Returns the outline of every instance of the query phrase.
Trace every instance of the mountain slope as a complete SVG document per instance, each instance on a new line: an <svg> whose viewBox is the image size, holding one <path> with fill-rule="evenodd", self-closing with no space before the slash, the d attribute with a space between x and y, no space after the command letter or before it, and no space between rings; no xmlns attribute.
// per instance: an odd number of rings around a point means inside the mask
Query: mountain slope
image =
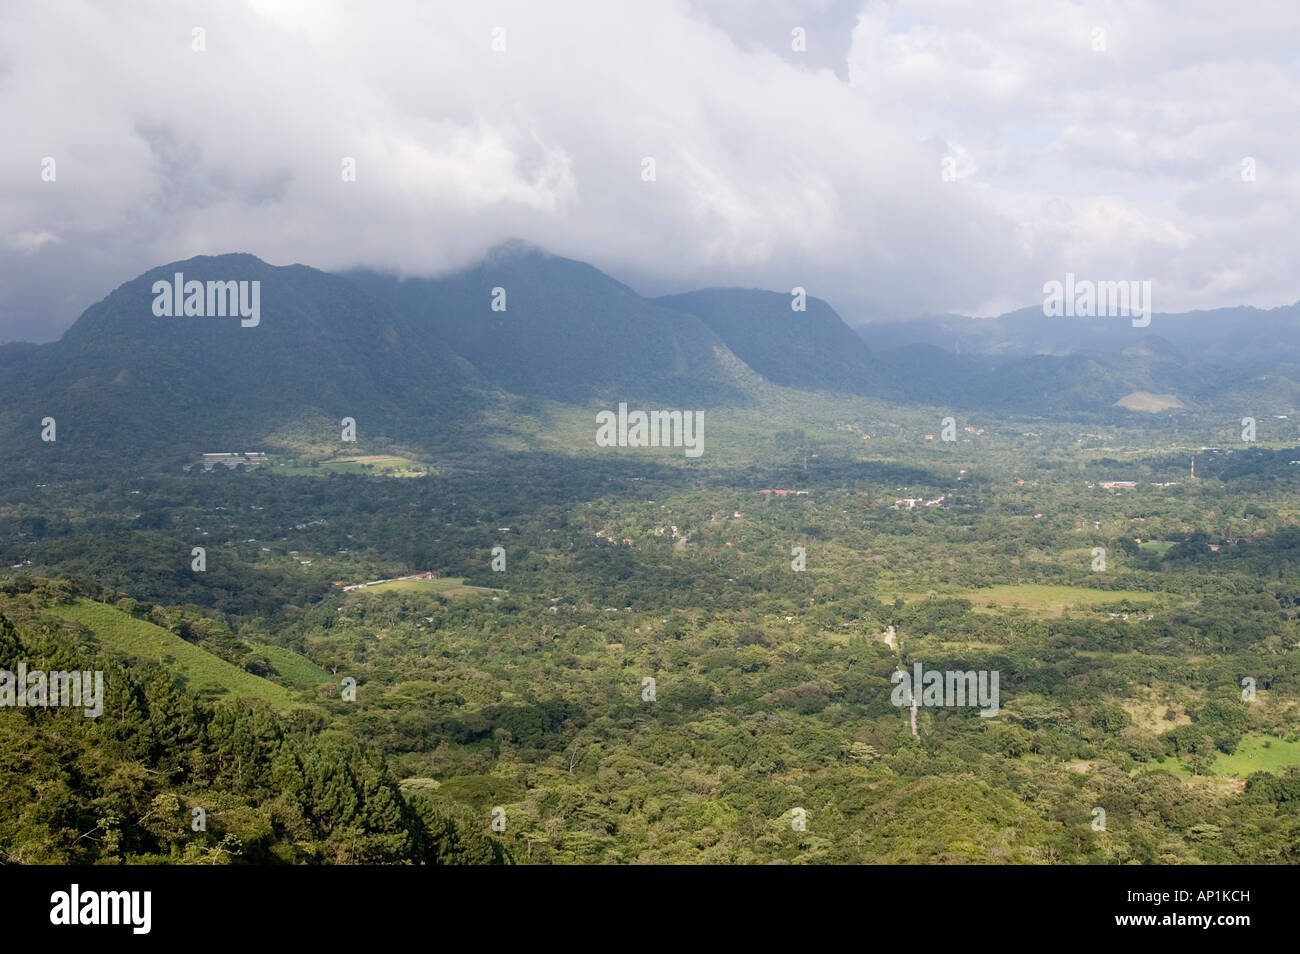
<svg viewBox="0 0 1300 954"><path fill-rule="evenodd" d="M471 362L485 379L513 393L576 403L594 400L726 403L745 400L746 380L731 369L732 358L722 340L696 317L656 305L591 266L512 243L498 249L473 268L440 279L406 278L370 271L344 273L356 286L394 306L408 335L441 341ZM493 310L494 289L503 289L505 310Z"/></svg>
<svg viewBox="0 0 1300 954"><path fill-rule="evenodd" d="M482 406L481 387L463 359L404 336L392 311L341 278L304 266L273 267L248 254L198 257L154 269L125 284L86 311L59 341L14 354L0 365L0 388L16 398L0 419L3 429L22 443L39 438L41 417L55 417L58 440L47 448L52 453L79 446L221 450L256 449L270 435L313 419L322 441L339 440L338 421L345 416L356 418L361 434L409 432L409 422L454 417ZM154 315L154 281L170 282L178 271L188 281L259 281L261 321L254 327L242 327L240 317L161 317Z"/></svg>
<svg viewBox="0 0 1300 954"><path fill-rule="evenodd" d="M824 300L808 297L806 312L792 311L790 295L752 289L716 288L657 298L654 303L696 316L713 330L739 358L773 383L795 388L873 393L879 373L869 349Z"/></svg>
<svg viewBox="0 0 1300 954"><path fill-rule="evenodd" d="M73 603L57 607L54 612L83 624L92 632L96 640L107 652L128 660L165 661L181 673L191 689L206 696L262 699L283 712L298 702L293 693L278 684L243 670L149 621L136 618L114 607L79 597Z"/></svg>

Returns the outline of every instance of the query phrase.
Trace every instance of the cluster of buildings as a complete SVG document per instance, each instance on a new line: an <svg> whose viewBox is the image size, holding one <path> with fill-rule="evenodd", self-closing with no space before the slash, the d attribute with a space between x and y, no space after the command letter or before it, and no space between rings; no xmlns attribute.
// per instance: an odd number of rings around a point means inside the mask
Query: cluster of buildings
<svg viewBox="0 0 1300 954"><path fill-rule="evenodd" d="M216 465L223 465L232 470L241 465L248 467L261 466L269 462L265 452L243 452L241 453L204 453L197 463L201 463L204 472L211 471ZM194 465L193 463L184 467L184 471L190 471Z"/></svg>
<svg viewBox="0 0 1300 954"><path fill-rule="evenodd" d="M925 500L922 498L896 498L893 505L895 509L905 506L909 510L914 508L918 504L927 507L931 507L941 505L946 498L946 494L932 500Z"/></svg>

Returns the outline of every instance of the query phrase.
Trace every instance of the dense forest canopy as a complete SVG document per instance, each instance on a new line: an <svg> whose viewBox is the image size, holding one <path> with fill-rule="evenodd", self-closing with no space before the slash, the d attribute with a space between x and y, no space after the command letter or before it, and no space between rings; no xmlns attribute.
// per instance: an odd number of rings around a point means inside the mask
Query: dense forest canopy
<svg viewBox="0 0 1300 954"><path fill-rule="evenodd" d="M1068 444L1068 425L981 422L970 444L925 441L922 421L866 450L859 432L885 424L832 419L775 429L723 468L639 454L468 453L404 477L281 458L265 469L60 477L38 482L11 472L1 513L0 668L103 669L107 688L103 718L58 709L6 709L0 849L10 861L521 863L606 862L1290 862L1300 861L1299 589L1292 449L1243 447L1200 453L1194 481L1184 452L1144 427ZM931 670L998 672L1001 711L925 706L916 715L891 701L891 674L920 664ZM194 545L206 547L206 570L192 570Z"/></svg>

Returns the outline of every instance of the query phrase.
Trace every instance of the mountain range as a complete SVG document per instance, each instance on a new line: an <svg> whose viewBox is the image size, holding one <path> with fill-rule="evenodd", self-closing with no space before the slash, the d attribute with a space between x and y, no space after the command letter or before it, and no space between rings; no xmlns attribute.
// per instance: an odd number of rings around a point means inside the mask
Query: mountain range
<svg viewBox="0 0 1300 954"><path fill-rule="evenodd" d="M58 423L56 454L71 441L109 453L158 448L256 447L306 426L331 428L350 415L375 433L407 433L434 440L464 426L474 413L508 398L525 408L539 399L588 406L628 400L667 408L739 405L755 402L769 386L858 395L894 402L1034 415L1120 415L1201 408L1291 413L1300 399L1300 305L1267 312L1250 309L1154 316L1150 328L1136 329L1123 319L1049 319L1033 308L989 320L946 316L850 328L828 303L811 296L797 312L788 293L720 287L649 299L590 265L511 242L464 271L438 278L406 277L363 269L335 275L302 265L272 266L248 254L197 257L150 269L88 308L58 342L0 345L0 439L10 448L29 443L49 416ZM250 328L236 316L157 315L158 288L171 285L179 272L185 283L259 282L261 319Z"/></svg>
<svg viewBox="0 0 1300 954"><path fill-rule="evenodd" d="M1008 358L1048 355L1060 356L1083 352L1119 352L1155 338L1168 355L1228 366L1255 367L1278 362L1300 363L1300 302L1268 311L1247 306L1177 314L1155 313L1147 327L1136 327L1126 318L1044 318L1042 307L1026 308L997 317L976 319L957 315L915 317L905 320L862 325L856 330L875 347L886 350L912 344L928 344L962 354L975 354Z"/></svg>

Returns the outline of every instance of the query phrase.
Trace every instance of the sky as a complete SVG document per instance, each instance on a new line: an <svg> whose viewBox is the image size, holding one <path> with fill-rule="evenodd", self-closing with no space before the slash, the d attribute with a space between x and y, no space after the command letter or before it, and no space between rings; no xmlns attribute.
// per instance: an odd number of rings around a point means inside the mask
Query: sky
<svg viewBox="0 0 1300 954"><path fill-rule="evenodd" d="M1043 285L1072 271L1079 279L1151 281L1155 312L1300 301L1300 5L1292 0L1149 2L862 0L584 0L448 2L4 0L0 15L0 340L53 341L88 307L148 268L197 255L248 251L271 263L437 275L472 264L494 245L514 237L593 264L646 295L728 284L786 291L797 285L830 302L850 324L942 313L992 315L1043 302Z"/></svg>

